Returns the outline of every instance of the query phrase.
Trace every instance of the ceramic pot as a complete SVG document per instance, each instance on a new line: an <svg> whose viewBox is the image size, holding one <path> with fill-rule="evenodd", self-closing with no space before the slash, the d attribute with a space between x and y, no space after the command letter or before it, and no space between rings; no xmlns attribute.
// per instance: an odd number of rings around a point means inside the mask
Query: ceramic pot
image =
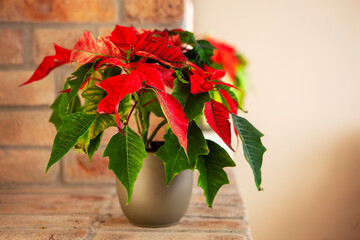
<svg viewBox="0 0 360 240"><path fill-rule="evenodd" d="M135 183L132 196L130 203L126 206L127 194L126 190L118 179L116 179L117 191L120 204L123 212L130 222L136 225L144 227L164 227L176 224L184 215L189 205L191 197L193 182L193 171L189 170L186 170L175 176L168 186L166 184L166 180L164 166L160 158L156 157L153 152L148 152L148 158L144 160L143 166Z"/></svg>

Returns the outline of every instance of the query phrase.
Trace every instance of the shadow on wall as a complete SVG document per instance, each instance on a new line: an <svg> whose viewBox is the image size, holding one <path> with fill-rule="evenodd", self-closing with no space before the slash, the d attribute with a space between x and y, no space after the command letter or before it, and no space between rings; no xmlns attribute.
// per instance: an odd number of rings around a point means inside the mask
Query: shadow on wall
<svg viewBox="0 0 360 240"><path fill-rule="evenodd" d="M297 196L299 203L296 205L298 209L294 209L293 214L289 213L286 229L293 229L293 235L287 239L308 239L331 240L356 240L360 239L360 130L343 136L339 138L332 144L330 144L327 153L328 160L324 166L318 182L309 183L309 188L314 190L307 192L306 196L300 194ZM304 181L306 181L307 175L305 172L304 177ZM303 211L299 209L308 209Z"/></svg>

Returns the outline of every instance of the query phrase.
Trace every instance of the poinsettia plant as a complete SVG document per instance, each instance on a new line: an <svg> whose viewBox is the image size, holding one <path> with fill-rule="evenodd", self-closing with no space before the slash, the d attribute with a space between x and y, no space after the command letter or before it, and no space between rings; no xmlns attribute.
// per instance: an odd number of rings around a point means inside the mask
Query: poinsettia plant
<svg viewBox="0 0 360 240"><path fill-rule="evenodd" d="M133 187L155 135L162 126L167 125L167 131L163 138L165 142L155 153L164 163L167 184L184 169L199 170L198 185L203 189L207 203L210 207L220 187L229 183L224 167L235 167L234 162L224 148L210 140L206 140L200 127L200 118L204 116L210 126L231 150L235 150L231 143L231 132L241 139L245 157L252 169L257 187L260 191L262 158L265 151L260 139L263 135L245 119L237 115L238 109L242 110L242 100L244 93L244 59L230 46L214 40L196 40L193 33L179 29L160 31L156 30L139 32L133 27L116 26L109 36L95 38L86 30L71 50L55 45L55 55L45 57L34 73L24 85L43 79L54 69L67 63L77 63L77 69L66 80L63 90L51 106L53 112L50 118L57 130L46 171L74 147L89 156L89 162L98 149L104 132L109 127L117 127L118 131L109 141L103 155L109 158L109 167L127 190L129 203L131 198ZM164 120L149 134L151 113ZM135 118L138 129L130 129L129 122L131 118ZM226 72L229 80L223 80ZM231 116L234 128L230 124Z"/></svg>

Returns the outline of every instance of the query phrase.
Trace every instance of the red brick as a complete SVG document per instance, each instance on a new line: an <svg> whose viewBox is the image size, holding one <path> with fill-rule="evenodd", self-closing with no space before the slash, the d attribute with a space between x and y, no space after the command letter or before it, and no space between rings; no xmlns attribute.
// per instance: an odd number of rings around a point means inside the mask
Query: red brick
<svg viewBox="0 0 360 240"><path fill-rule="evenodd" d="M59 168L56 164L51 168L45 177L45 171L48 160L50 155L50 151L42 150L28 149L30 150L12 150L0 149L0 183L27 183L50 182L56 180L58 176Z"/></svg>
<svg viewBox="0 0 360 240"><path fill-rule="evenodd" d="M14 65L23 64L24 60L23 59L23 51L22 34L20 30L4 29L0 29L0 65Z"/></svg>
<svg viewBox="0 0 360 240"><path fill-rule="evenodd" d="M117 11L116 9L115 0L54 0L2 0L0 3L0 21L11 22L82 22L80 23L89 22L115 22L117 19L116 15Z"/></svg>
<svg viewBox="0 0 360 240"><path fill-rule="evenodd" d="M87 230L67 229L62 229L50 230L38 228L39 229L31 229L33 230L25 229L18 229L10 230L6 229L6 230L1 229L0 232L0 239L6 240L13 239L21 239L42 240L46 239L51 240L66 240L70 239L75 240L81 240L85 238L87 234Z"/></svg>
<svg viewBox="0 0 360 240"><path fill-rule="evenodd" d="M115 176L112 171L108 169L108 158L102 158L103 151L99 151L95 153L92 159L91 164L89 164L88 156L84 154L73 151L69 152L64 158L63 173L64 180L67 182L102 182L115 183Z"/></svg>
<svg viewBox="0 0 360 240"><path fill-rule="evenodd" d="M51 112L47 111L33 110L21 111L15 110L17 111L4 111L0 112L0 130L1 136L0 141L0 145L5 146L25 146L23 145L32 146L52 146L53 140L55 136L56 132L55 128L52 124L48 122Z"/></svg>
<svg viewBox="0 0 360 240"><path fill-rule="evenodd" d="M150 0L146 1L138 0L125 0L125 7L126 21L130 23L149 23L164 24L177 22L183 20L184 10L184 0Z"/></svg>
<svg viewBox="0 0 360 240"><path fill-rule="evenodd" d="M42 61L44 57L50 55L54 55L55 51L53 45L55 43L60 46L65 48L72 49L77 40L81 37L85 29L37 29L34 33L34 50L35 54L34 57L34 61L37 65Z"/></svg>
<svg viewBox="0 0 360 240"><path fill-rule="evenodd" d="M115 26L110 28L109 27L101 28L99 28L99 35L102 36L107 36L114 30Z"/></svg>
<svg viewBox="0 0 360 240"><path fill-rule="evenodd" d="M0 105L20 105L24 106L45 105L51 105L55 98L55 85L54 81L53 74L38 82L30 84L25 86L17 87L29 79L33 72L31 71L0 71L0 82L2 87L0 89Z"/></svg>
<svg viewBox="0 0 360 240"><path fill-rule="evenodd" d="M95 240L135 240L133 239L140 240L185 240L183 239L190 240L222 240L247 240L246 235L242 235L234 233L211 233L203 232L199 233L195 232L191 233L183 232L140 232L110 231L99 231L96 235L94 239Z"/></svg>

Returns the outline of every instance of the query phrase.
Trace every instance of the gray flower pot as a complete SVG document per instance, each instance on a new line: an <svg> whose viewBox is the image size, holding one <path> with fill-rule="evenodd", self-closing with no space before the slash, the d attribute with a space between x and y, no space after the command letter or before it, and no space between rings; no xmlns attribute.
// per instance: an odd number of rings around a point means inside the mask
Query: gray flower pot
<svg viewBox="0 0 360 240"><path fill-rule="evenodd" d="M144 160L143 167L139 173L138 178L135 184L130 204L126 205L127 198L127 194L126 190L118 179L116 179L117 191L120 204L124 214L132 224L144 227L164 227L176 224L184 215L189 205L191 197L193 182L193 171L189 170L185 170L179 174L166 187L166 180L164 166L160 158L154 156L154 153L150 152L148 154L148 158Z"/></svg>

